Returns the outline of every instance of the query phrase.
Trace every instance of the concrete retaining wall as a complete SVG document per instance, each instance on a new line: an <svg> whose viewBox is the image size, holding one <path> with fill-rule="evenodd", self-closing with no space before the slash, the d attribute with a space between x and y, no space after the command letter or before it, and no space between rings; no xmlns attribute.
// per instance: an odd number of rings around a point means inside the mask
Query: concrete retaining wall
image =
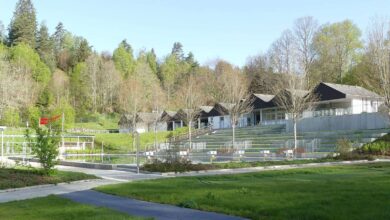
<svg viewBox="0 0 390 220"><path fill-rule="evenodd" d="M297 130L300 132L307 132L339 130L355 130L378 129L390 128L390 121L388 117L386 117L380 113L363 113L361 114L350 115L334 116L328 116L309 118L305 118L300 120L297 125ZM286 125L286 132L293 132L293 124L291 120L289 120Z"/></svg>

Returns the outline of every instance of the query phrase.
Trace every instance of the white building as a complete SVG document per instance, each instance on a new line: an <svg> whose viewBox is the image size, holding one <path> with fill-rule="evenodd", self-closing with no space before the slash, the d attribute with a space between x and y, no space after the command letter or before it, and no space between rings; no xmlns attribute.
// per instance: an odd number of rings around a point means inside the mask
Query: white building
<svg viewBox="0 0 390 220"><path fill-rule="evenodd" d="M141 113L137 113L136 118L136 131L139 133L152 132L156 130L157 131L163 131L167 130L167 124L164 122L160 121L161 116L159 114L155 113L139 112ZM120 133L128 133L132 132L132 115L127 114L123 114L121 117L119 123L118 121L119 129Z"/></svg>
<svg viewBox="0 0 390 220"><path fill-rule="evenodd" d="M304 112L300 121L300 126L299 130L304 131L307 129L317 130L336 129L344 130L349 129L364 129L387 128L388 119L380 116L378 112L383 102L383 98L377 94L373 92L358 86L353 86L330 83L320 83L311 91L317 96L318 100L314 105L314 110ZM277 98L283 93L289 93L294 92L303 96L307 95L310 91L298 90L291 91L286 89L275 95L265 94L252 94L251 101L252 99L253 110L240 118L237 127L257 126L275 124L285 124L288 132L291 123L288 116L289 114L277 105ZM231 128L231 123L229 114L229 110L235 105L231 103L217 103L213 106L199 106L199 118L193 124L194 127L201 128L210 126L213 129L222 129ZM185 119L185 110L180 110L176 112L164 111L161 116L158 130L174 130L181 127L186 126ZM151 130L147 118L154 117L140 114L140 120L137 124L137 128L142 132ZM337 127L337 119L343 120L344 125ZM354 116L350 117L337 118L337 116ZM129 119L123 119L124 123ZM367 116L363 114L372 114ZM369 121L363 123L364 120Z"/></svg>

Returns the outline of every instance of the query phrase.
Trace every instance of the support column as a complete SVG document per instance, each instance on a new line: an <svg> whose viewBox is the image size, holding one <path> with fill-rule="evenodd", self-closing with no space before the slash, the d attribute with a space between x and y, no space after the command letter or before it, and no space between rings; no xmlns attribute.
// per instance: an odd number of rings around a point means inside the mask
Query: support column
<svg viewBox="0 0 390 220"><path fill-rule="evenodd" d="M180 127L183 127L183 121L181 119L180 123Z"/></svg>
<svg viewBox="0 0 390 220"><path fill-rule="evenodd" d="M201 129L201 120L202 119L198 118L198 129Z"/></svg>
<svg viewBox="0 0 390 220"><path fill-rule="evenodd" d="M260 125L262 125L263 119L263 112L261 108L260 110Z"/></svg>
<svg viewBox="0 0 390 220"><path fill-rule="evenodd" d="M173 125L172 123L173 127L172 125L173 130L175 130L175 121L172 121Z"/></svg>

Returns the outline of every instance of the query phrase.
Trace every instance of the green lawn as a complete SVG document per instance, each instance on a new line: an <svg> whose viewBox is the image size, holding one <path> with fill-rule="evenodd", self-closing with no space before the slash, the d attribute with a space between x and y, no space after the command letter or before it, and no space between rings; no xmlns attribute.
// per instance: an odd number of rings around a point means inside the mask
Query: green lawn
<svg viewBox="0 0 390 220"><path fill-rule="evenodd" d="M117 129L118 129L118 122L120 118L121 117L117 114L107 114L109 115L101 114L91 114L93 115L85 116L81 121L83 122L78 122L73 124L72 127L75 128L80 128L96 130Z"/></svg>
<svg viewBox="0 0 390 220"><path fill-rule="evenodd" d="M101 220L105 219L116 220L128 220L143 219L141 218L137 218L105 208L97 207L76 203L67 199L62 198L55 196L48 196L48 197L17 201L0 204L0 219L9 220L53 220L51 219L60 220Z"/></svg>
<svg viewBox="0 0 390 220"><path fill-rule="evenodd" d="M48 176L43 175L42 176L38 169L17 168L16 169L12 168L0 168L0 190L4 189L13 188L17 188L36 185L49 184L54 184L64 182L69 182L73 181L89 179L93 179L97 178L96 176L75 172L55 171L52 175Z"/></svg>
<svg viewBox="0 0 390 220"><path fill-rule="evenodd" d="M119 152L125 152L134 151L133 146L133 140L131 134L117 133L104 133L100 134L95 134L95 141L96 145L100 147L103 142L105 152L110 152L114 153ZM155 132L148 132L140 134L140 144L142 150L149 146L153 146L155 139ZM187 131L187 128L180 128L172 132L170 131L165 131L157 132L157 141L162 142L166 140L168 135L171 134L176 135L184 133Z"/></svg>
<svg viewBox="0 0 390 220"><path fill-rule="evenodd" d="M390 219L390 163L373 163L371 164L337 166L331 167L309 168L279 171L269 171L245 174L172 178L129 183L99 187L97 190L108 193L162 203L166 203L188 207L219 212L246 217L253 219Z"/></svg>

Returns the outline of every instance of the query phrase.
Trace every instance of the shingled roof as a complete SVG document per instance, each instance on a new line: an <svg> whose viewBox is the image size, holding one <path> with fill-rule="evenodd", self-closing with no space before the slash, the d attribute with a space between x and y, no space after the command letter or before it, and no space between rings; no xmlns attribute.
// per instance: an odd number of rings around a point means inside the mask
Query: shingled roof
<svg viewBox="0 0 390 220"><path fill-rule="evenodd" d="M353 97L357 97L376 98L381 98L381 96L377 94L362 87L358 86L344 85L342 84L326 83L323 82L321 83L336 90L340 92L345 94L348 98L348 96Z"/></svg>
<svg viewBox="0 0 390 220"><path fill-rule="evenodd" d="M136 121L137 123L141 122L148 123L154 122L159 115L156 113L142 112L138 112L136 116ZM132 119L132 115L130 114L123 114L121 117L120 122L119 120L118 124L131 124Z"/></svg>
<svg viewBox="0 0 390 220"><path fill-rule="evenodd" d="M199 106L200 110L206 113L209 113L213 108L213 106L200 106L200 108Z"/></svg>
<svg viewBox="0 0 390 220"><path fill-rule="evenodd" d="M266 94L258 94L254 93L253 95L258 98L264 101L264 102L268 102L274 98L275 97L274 95Z"/></svg>

